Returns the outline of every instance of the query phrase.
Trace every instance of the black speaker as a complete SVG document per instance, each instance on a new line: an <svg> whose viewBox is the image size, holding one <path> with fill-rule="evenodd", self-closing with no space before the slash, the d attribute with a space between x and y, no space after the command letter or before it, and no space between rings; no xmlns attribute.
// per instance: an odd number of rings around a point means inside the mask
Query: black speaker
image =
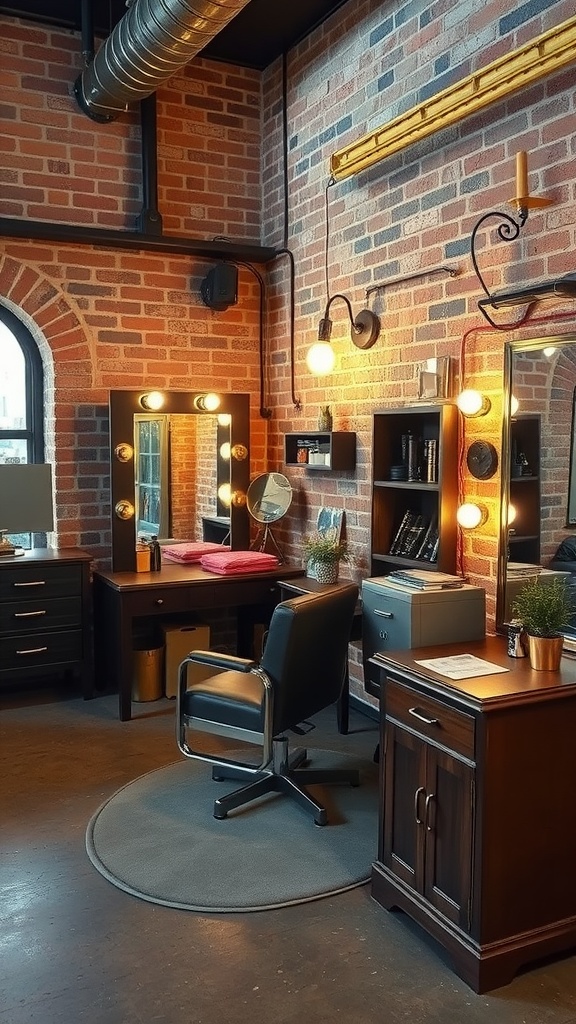
<svg viewBox="0 0 576 1024"><path fill-rule="evenodd" d="M238 276L237 267L229 263L219 263L211 269L201 283L201 296L205 304L213 309L223 311L229 306L237 303Z"/></svg>

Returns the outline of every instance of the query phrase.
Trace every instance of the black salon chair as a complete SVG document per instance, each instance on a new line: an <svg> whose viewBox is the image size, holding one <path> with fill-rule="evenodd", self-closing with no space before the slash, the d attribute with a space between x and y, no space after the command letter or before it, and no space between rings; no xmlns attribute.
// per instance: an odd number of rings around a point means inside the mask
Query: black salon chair
<svg viewBox="0 0 576 1024"><path fill-rule="evenodd" d="M307 750L299 749L289 752L286 731L294 729L318 712L337 701L343 685L353 616L359 590L353 583L325 593L301 596L278 604L273 613L260 662L206 651L192 651L180 666L177 711L177 740L179 748L186 756L214 763L212 775L214 780L233 779L242 780L248 784L215 800L214 817L225 818L228 812L265 794L277 792L293 796L304 809L312 813L317 826L327 824L327 809L309 794L305 784L328 783L359 785L359 770L307 768ZM258 744L262 748L259 763L253 764L193 749L190 743L196 729ZM187 682L189 664L213 667L217 672L200 682Z"/></svg>

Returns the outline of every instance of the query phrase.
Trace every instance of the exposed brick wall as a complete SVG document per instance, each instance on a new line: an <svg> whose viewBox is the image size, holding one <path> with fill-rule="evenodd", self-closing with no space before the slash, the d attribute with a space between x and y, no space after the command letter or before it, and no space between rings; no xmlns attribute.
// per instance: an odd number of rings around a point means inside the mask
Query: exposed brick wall
<svg viewBox="0 0 576 1024"><path fill-rule="evenodd" d="M489 286L572 271L576 229L573 66L384 161L362 174L328 188L330 292L345 291L357 312L366 302L366 289L403 275L445 264L458 269L458 276L434 275L372 292L369 303L382 317L382 337L365 353L351 345L344 304L332 306L337 370L327 379L312 378L304 362L325 304L325 205L330 153L574 14L569 0L491 0L481 6L461 0L432 5L416 0L400 6L352 0L287 56L288 166L282 163L282 69L280 60L262 74L197 60L158 93L159 197L165 232L210 238L216 235L289 247L295 258L295 390L303 409L293 405L290 378L290 260L280 256L266 271L265 376L271 420L259 418L259 289L252 274L240 267L240 302L221 314L202 305L198 290L208 265L185 257L4 240L0 268L0 296L35 328L47 371L48 451L56 456L59 542L82 543L104 560L109 546L106 408L109 388L147 386L245 391L251 395L253 475L267 468L286 472L295 487L293 504L278 533L289 559L300 561L300 538L323 504L343 506L353 557L352 574L359 580L368 570L372 412L376 409L417 399L417 365L430 356L451 355L457 389L462 352L466 384L484 389L493 402L489 416L463 425L463 447L478 437L489 437L499 450L504 340L573 329L573 322L530 324L506 333L489 329L476 307L481 291L468 252L475 221L490 209L505 209L515 190L515 152L528 150L530 191L553 199L550 208L532 212L517 242L498 245L488 229L479 239L479 260ZM80 67L80 39L76 36L0 17L1 84L0 123L0 215L130 229L141 207L139 123L133 113L106 127L94 123L78 111L70 89ZM357 431L357 473L312 473L283 467L283 433L316 426L320 405L331 405L335 428ZM500 480L476 481L463 474L462 492L487 504L491 516L484 528L463 538L463 569L487 588L489 624L495 612ZM538 315L571 309L571 303L541 305ZM284 172L288 181L288 223L284 222ZM511 322L518 310L499 313L498 322Z"/></svg>

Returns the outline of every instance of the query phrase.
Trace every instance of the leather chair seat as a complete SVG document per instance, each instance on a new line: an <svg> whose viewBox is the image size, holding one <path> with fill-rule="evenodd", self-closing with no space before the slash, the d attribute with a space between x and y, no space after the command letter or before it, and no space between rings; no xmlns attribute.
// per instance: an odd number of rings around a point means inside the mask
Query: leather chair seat
<svg viewBox="0 0 576 1024"><path fill-rule="evenodd" d="M185 717L217 722L223 725L255 732L263 732L264 727L262 683L256 676L228 670L196 684L183 695L181 709Z"/></svg>

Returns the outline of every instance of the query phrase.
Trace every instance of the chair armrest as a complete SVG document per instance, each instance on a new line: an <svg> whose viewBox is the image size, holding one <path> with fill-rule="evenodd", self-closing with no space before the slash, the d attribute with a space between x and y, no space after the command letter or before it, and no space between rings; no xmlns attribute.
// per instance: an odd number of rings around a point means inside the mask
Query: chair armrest
<svg viewBox="0 0 576 1024"><path fill-rule="evenodd" d="M248 673L257 667L258 663L253 660L211 651L196 650L191 652L184 660L225 670Z"/></svg>

